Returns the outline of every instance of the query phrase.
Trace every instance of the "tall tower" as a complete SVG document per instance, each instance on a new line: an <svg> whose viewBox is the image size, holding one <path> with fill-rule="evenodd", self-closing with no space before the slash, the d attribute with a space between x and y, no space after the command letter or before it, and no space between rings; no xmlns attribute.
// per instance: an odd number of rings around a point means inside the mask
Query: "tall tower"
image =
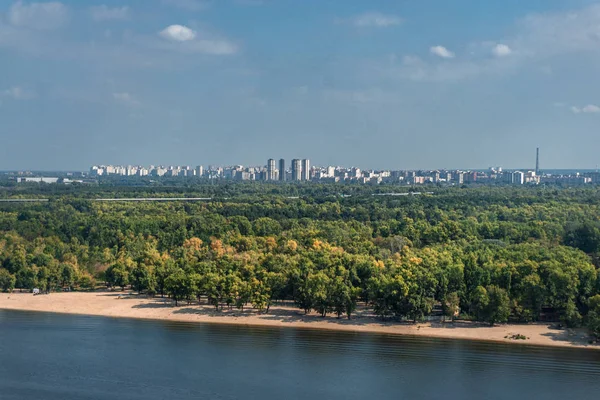
<svg viewBox="0 0 600 400"><path fill-rule="evenodd" d="M537 177L539 174L539 148L540 147L536 148L536 164L535 171Z"/></svg>
<svg viewBox="0 0 600 400"><path fill-rule="evenodd" d="M292 179L293 181L297 181L301 180L302 176L301 177L302 167L302 163L300 159L293 159L292 162Z"/></svg>
<svg viewBox="0 0 600 400"><path fill-rule="evenodd" d="M286 181L286 180L285 159L280 159L279 162L279 180L282 181Z"/></svg>
<svg viewBox="0 0 600 400"><path fill-rule="evenodd" d="M302 180L305 181L310 181L310 160L306 159L303 159L302 162Z"/></svg>
<svg viewBox="0 0 600 400"><path fill-rule="evenodd" d="M275 180L275 160L273 159L269 159L267 163L267 175L266 180L271 181Z"/></svg>

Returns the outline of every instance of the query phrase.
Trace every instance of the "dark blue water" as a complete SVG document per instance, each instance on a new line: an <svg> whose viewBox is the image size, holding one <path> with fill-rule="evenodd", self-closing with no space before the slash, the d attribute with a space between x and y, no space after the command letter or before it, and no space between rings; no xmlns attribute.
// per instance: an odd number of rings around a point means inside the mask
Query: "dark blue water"
<svg viewBox="0 0 600 400"><path fill-rule="evenodd" d="M46 399L50 400L91 399L370 399L598 399L600 395L600 351L556 349L364 334L340 333L290 329L269 329L212 325L201 325L21 312L0 311L0 399Z"/></svg>

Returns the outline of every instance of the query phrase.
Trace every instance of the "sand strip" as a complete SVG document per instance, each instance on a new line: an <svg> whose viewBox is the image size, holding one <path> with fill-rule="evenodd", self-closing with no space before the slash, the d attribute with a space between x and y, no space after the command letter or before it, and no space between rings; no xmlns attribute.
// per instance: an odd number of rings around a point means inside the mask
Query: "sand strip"
<svg viewBox="0 0 600 400"><path fill-rule="evenodd" d="M273 306L268 314L259 314L253 310L216 312L213 307L194 304L189 306L182 302L178 308L168 299L140 297L119 292L97 292L95 293L57 293L35 296L28 293L0 294L0 309L34 311L129 318L149 319L201 323L213 323L257 326L288 327L403 335L485 341L542 346L575 347L600 350L600 344L589 344L589 337L585 330L554 329L548 324L500 325L493 327L466 322L446 323L429 323L409 324L394 322L383 322L360 311L353 320L337 319L334 315L323 318L316 314L304 315L302 311L289 306ZM516 334L526 336L527 340L516 340L509 338Z"/></svg>

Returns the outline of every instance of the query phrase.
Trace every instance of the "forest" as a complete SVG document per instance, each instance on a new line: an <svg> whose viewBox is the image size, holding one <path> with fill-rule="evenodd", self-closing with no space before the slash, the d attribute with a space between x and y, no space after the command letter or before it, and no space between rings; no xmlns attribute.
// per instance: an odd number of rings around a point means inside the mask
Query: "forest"
<svg viewBox="0 0 600 400"><path fill-rule="evenodd" d="M0 199L48 197L47 203L0 203L0 291L39 289L45 292L68 290L128 289L151 296L168 296L176 303L209 302L217 311L226 307L251 307L265 314L277 300L292 300L300 310L351 319L358 304L368 305L379 318L417 322L434 314L489 323L546 321L559 322L569 327L587 326L593 334L600 336L600 188L506 187L433 187L422 193L393 186L237 183L205 184L197 183L180 186L123 186L118 184L91 186L27 185L0 189ZM192 202L102 202L95 199L144 197L205 197L211 200Z"/></svg>

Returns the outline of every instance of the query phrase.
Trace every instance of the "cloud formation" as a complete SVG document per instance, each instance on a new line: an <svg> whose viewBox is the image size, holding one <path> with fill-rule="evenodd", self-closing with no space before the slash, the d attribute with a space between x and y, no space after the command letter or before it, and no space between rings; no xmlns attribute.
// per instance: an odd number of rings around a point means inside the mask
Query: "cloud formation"
<svg viewBox="0 0 600 400"><path fill-rule="evenodd" d="M211 36L205 33L200 33L188 27L180 25L172 25L157 33L164 41L157 43L147 43L152 47L168 50L177 51L185 53L199 53L215 55L230 55L237 52L237 46L225 39L217 38Z"/></svg>
<svg viewBox="0 0 600 400"><path fill-rule="evenodd" d="M394 61L382 63L375 67L386 76L396 79L407 79L415 81L447 81L451 82L481 76L499 75L510 73L529 66L537 66L538 70L546 72L551 71L550 63L557 59L578 54L585 54L600 62L600 3L572 11L562 11L532 14L521 19L516 24L514 34L491 42L475 41L464 45L472 50L470 56L452 63L441 64L411 55L404 57L401 65ZM446 59L456 58L456 54L442 46L430 47L430 54ZM570 107L573 113L597 113L594 104L583 107Z"/></svg>
<svg viewBox="0 0 600 400"><path fill-rule="evenodd" d="M189 28L185 26L179 25L172 25L159 32L160 36L164 38L169 40L183 42L193 40L196 36L196 32Z"/></svg>
<svg viewBox="0 0 600 400"><path fill-rule="evenodd" d="M111 20L125 20L129 19L130 12L130 8L127 6L118 7L110 8L104 4L99 6L94 6L90 8L90 12L93 20L98 21L96 22Z"/></svg>
<svg viewBox="0 0 600 400"><path fill-rule="evenodd" d="M430 53L439 57L448 59L456 57L455 56L455 54L443 46L434 46L430 48Z"/></svg>
<svg viewBox="0 0 600 400"><path fill-rule="evenodd" d="M492 54L497 57L504 57L508 56L512 54L512 50L508 45L502 44L498 44L494 46L492 50Z"/></svg>
<svg viewBox="0 0 600 400"><path fill-rule="evenodd" d="M9 22L14 26L34 29L47 30L59 28L67 22L68 18L68 8L63 4L59 2L35 3L28 4L20 0L9 9L8 18Z"/></svg>
<svg viewBox="0 0 600 400"><path fill-rule="evenodd" d="M393 15L384 14L379 12L369 12L357 16L351 19L351 23L355 26L360 28L369 27L384 28L398 25L402 23L403 19L397 16Z"/></svg>
<svg viewBox="0 0 600 400"><path fill-rule="evenodd" d="M593 114L597 114L600 113L600 106L590 104L585 106L581 108L575 106L571 107L571 111L576 114L585 113Z"/></svg>

